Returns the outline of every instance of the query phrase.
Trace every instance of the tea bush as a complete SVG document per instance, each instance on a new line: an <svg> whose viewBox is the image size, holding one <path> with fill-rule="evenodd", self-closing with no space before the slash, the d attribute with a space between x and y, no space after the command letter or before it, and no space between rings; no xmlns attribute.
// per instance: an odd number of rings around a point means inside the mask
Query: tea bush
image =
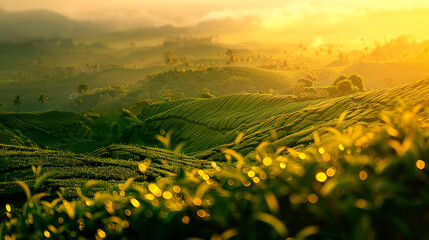
<svg viewBox="0 0 429 240"><path fill-rule="evenodd" d="M304 150L281 147L274 152L266 151L266 141L257 147L254 162L248 162L238 153L230 149L222 150L228 161L236 163L234 168L222 168L214 162L209 169L197 169L187 172L181 171L175 179L162 179L145 187L133 185L131 179L108 192L97 192L93 198L86 197L92 182L78 192L83 201L69 202L59 193L58 198L52 201L43 201L44 193L31 192L25 184L18 182L24 187L28 200L23 207L21 213L17 213L11 204L6 205L7 220L1 226L0 239L214 239L417 239L429 239L429 183L427 162L429 158L429 124L427 112L416 106L412 111L386 112L381 117L382 124L377 127L365 128L362 124L346 128L341 125L345 115L340 116L338 127L325 129L331 133L320 137L314 132L315 143Z"/></svg>

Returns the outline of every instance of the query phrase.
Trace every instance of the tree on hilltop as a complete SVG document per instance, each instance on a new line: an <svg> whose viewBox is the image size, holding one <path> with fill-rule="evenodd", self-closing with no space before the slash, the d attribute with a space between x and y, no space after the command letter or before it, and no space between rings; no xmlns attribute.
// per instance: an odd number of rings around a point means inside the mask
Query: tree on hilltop
<svg viewBox="0 0 429 240"><path fill-rule="evenodd" d="M306 76L297 80L297 86L303 88L309 88L314 87L314 82L318 80L318 77L311 74L307 74Z"/></svg>
<svg viewBox="0 0 429 240"><path fill-rule="evenodd" d="M348 77L347 76L343 74L344 75L340 75L334 82L333 85L336 86L339 82L343 80L348 79Z"/></svg>
<svg viewBox="0 0 429 240"><path fill-rule="evenodd" d="M184 68L192 68L193 66L194 65L190 56L183 56L178 59L178 61L182 64Z"/></svg>
<svg viewBox="0 0 429 240"><path fill-rule="evenodd" d="M226 64L231 64L231 63L235 62L235 55L233 51L234 50L228 49L227 49L224 54L224 55L226 59Z"/></svg>
<svg viewBox="0 0 429 240"><path fill-rule="evenodd" d="M79 85L77 90L78 92L83 94L83 93L87 91L89 87L88 86L87 84L83 84Z"/></svg>
<svg viewBox="0 0 429 240"><path fill-rule="evenodd" d="M200 97L203 98L215 98L215 96L214 95L210 93L209 89L205 88L203 88L199 93Z"/></svg>
<svg viewBox="0 0 429 240"><path fill-rule="evenodd" d="M16 95L13 100L13 104L17 107L19 108L20 107L24 104L23 97L19 96L21 95Z"/></svg>
<svg viewBox="0 0 429 240"><path fill-rule="evenodd" d="M353 74L348 77L345 75L341 75L334 81L333 86L337 86L338 88L338 93L342 94L346 94L359 91L363 92L365 90L363 82L363 78L359 75L355 73L356 74ZM339 86L340 83L344 81L350 81L352 90L350 91L348 84L349 83L343 83L342 86Z"/></svg>
<svg viewBox="0 0 429 240"><path fill-rule="evenodd" d="M344 95L349 94L353 92L353 85L351 80L346 79L337 83L337 89L338 93L342 94Z"/></svg>
<svg viewBox="0 0 429 240"><path fill-rule="evenodd" d="M163 55L164 59L164 63L169 66L171 70L173 66L179 62L179 60L176 56L174 52L170 50L166 51L165 51Z"/></svg>
<svg viewBox="0 0 429 240"><path fill-rule="evenodd" d="M314 87L314 82L308 79L304 78L301 78L297 80L297 83L298 87Z"/></svg>
<svg viewBox="0 0 429 240"><path fill-rule="evenodd" d="M169 89L165 89L161 95L160 98L161 101L169 101L174 100L185 99L186 97L184 93Z"/></svg>
<svg viewBox="0 0 429 240"><path fill-rule="evenodd" d="M41 93L40 93L38 98L37 101L42 104L46 104L48 101L48 99L45 94Z"/></svg>
<svg viewBox="0 0 429 240"><path fill-rule="evenodd" d="M363 83L363 78L359 75L355 73L355 74L350 75L349 79L353 82L351 83L358 88L359 88L360 91L365 91L365 89Z"/></svg>

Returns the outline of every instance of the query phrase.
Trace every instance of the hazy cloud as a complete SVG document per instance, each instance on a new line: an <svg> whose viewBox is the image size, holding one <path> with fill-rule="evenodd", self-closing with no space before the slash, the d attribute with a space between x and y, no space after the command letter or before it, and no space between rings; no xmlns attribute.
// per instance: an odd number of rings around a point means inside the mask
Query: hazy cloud
<svg viewBox="0 0 429 240"><path fill-rule="evenodd" d="M206 35L218 35L222 38L231 42L244 41L289 42L298 41L316 45L331 41L353 42L358 41L363 37L371 39L390 37L395 37L402 34L409 34L421 39L429 37L426 22L429 22L429 1L425 0L282 0L218 0L214 1L208 0L160 0L154 1L132 0L79 0L69 1L47 0L0 0L0 7L9 10L22 10L40 8L47 9L61 13L72 19L90 21L103 24L112 30L123 30L155 26L169 25L195 28L195 34Z"/></svg>
<svg viewBox="0 0 429 240"><path fill-rule="evenodd" d="M119 27L156 26L167 24L178 26L184 26L195 25L202 21L215 20L224 18L237 19L250 16L265 19L279 19L294 20L310 15L321 13L329 14L334 22L337 15L350 14L363 14L369 11L409 9L429 7L429 1L425 0L346 0L262 0L218 0L214 1L210 0L159 0L155 1L127 0L120 1L114 0L77 0L69 1L47 0L0 0L0 8L12 10L47 9L61 13L73 19L96 21L115 24Z"/></svg>

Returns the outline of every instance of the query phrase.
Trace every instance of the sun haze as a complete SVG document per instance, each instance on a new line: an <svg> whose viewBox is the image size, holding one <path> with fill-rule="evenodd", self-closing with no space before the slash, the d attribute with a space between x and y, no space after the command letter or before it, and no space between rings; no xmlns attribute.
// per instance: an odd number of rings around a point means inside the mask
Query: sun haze
<svg viewBox="0 0 429 240"><path fill-rule="evenodd" d="M127 30L137 28L170 25L181 27L195 26L199 24L218 22L218 24L208 24L214 33L223 33L226 40L250 40L266 42L285 42L302 41L315 44L327 41L344 41L348 43L356 43L362 38L367 38L373 40L393 37L403 34L411 35L420 40L429 37L427 29L429 20L429 2L425 0L399 1L384 0L378 1L363 0L359 1L319 0L290 1L268 0L264 1L250 0L246 1L228 0L210 1L206 0L198 1L181 1L171 0L149 1L129 0L125 1L103 0L87 0L65 1L43 0L38 1L26 0L6 1L0 2L0 8L9 11L18 11L36 9L45 9L60 13L74 20L87 21L103 24L114 30ZM235 22L230 26L225 26L225 22Z"/></svg>
<svg viewBox="0 0 429 240"><path fill-rule="evenodd" d="M0 240L25 239L232 239L287 239L429 239L429 0L0 0Z"/></svg>

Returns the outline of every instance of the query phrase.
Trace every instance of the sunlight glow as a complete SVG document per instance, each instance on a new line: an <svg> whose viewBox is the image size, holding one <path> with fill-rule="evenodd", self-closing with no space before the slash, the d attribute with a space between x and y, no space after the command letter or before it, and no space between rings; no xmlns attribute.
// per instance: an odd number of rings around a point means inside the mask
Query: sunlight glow
<svg viewBox="0 0 429 240"><path fill-rule="evenodd" d="M318 172L315 177L316 180L320 182L325 182L327 179L327 175L323 172Z"/></svg>
<svg viewBox="0 0 429 240"><path fill-rule="evenodd" d="M403 34L410 34L422 39L429 36L426 30L429 22L429 1L423 0L372 1L368 0L356 1L345 1L333 0L319 1L315 0L289 1L280 2L276 0L269 0L261 2L256 0L248 0L245 5L241 2L224 0L214 1L205 0L199 1L186 1L164 0L154 2L133 0L120 1L106 0L79 0L66 2L50 0L33 1L28 0L6 1L0 7L8 11L19 11L35 9L45 9L62 14L74 20L83 21L90 21L102 24L116 30L126 30L147 27L156 27L167 25L182 27L192 27L209 22L213 23L225 21L232 23L227 26L221 24L217 26L212 25L210 31L218 33L228 33L222 38L230 40L236 39L240 41L255 40L266 42L284 42L285 40L304 41L308 44L317 47L334 40L343 39L351 43L357 43L362 37L381 40L385 37L397 36Z"/></svg>
<svg viewBox="0 0 429 240"><path fill-rule="evenodd" d="M416 163L416 167L421 170L425 168L425 162L422 160L418 160Z"/></svg>
<svg viewBox="0 0 429 240"><path fill-rule="evenodd" d="M365 171L361 171L359 174L360 181L361 180L363 181L367 179L368 175L369 174Z"/></svg>
<svg viewBox="0 0 429 240"><path fill-rule="evenodd" d="M268 157L265 157L263 160L263 164L267 166L270 166L272 163L272 159Z"/></svg>

